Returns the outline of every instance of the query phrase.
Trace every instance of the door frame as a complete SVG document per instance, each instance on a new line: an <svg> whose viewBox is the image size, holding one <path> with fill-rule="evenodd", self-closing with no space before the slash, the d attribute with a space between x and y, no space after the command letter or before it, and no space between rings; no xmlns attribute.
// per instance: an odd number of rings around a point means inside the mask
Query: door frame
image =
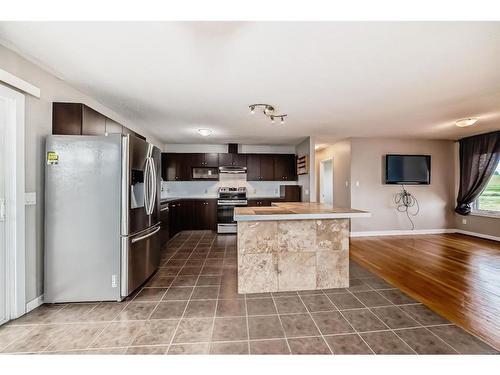
<svg viewBox="0 0 500 375"><path fill-rule="evenodd" d="M324 167L325 163L330 162L331 162L332 172L332 184L331 182L332 190L331 192L332 196L332 203L333 205L334 197L334 192L333 190L334 186L333 182L334 168L334 159L335 158L331 157L330 158L324 159L320 161L319 176L319 199L320 203L324 203L323 193L324 189L323 184L325 176L324 175Z"/></svg>
<svg viewBox="0 0 500 375"><path fill-rule="evenodd" d="M25 270L25 166L24 148L25 122L25 95L5 85L0 82L0 96L6 103L8 120L5 129L5 154L3 158L5 165L5 199L6 203L5 232L6 272L6 303L8 312L7 319L14 319L26 313Z"/></svg>

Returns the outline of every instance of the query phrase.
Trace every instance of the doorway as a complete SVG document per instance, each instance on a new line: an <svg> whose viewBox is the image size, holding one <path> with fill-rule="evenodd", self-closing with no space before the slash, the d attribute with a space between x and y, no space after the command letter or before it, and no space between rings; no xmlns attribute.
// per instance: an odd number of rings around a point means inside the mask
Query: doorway
<svg viewBox="0 0 500 375"><path fill-rule="evenodd" d="M320 203L328 204L333 205L333 158L329 159L320 161Z"/></svg>
<svg viewBox="0 0 500 375"><path fill-rule="evenodd" d="M9 313L7 301L7 259L6 252L5 229L5 162L4 164L5 156L5 144L7 116L7 101L0 96L0 326L9 320Z"/></svg>
<svg viewBox="0 0 500 375"><path fill-rule="evenodd" d="M4 85L0 84L0 325L5 323L24 314L26 310L25 291L25 220L24 193L25 189L24 182L24 121L25 99L23 94Z"/></svg>

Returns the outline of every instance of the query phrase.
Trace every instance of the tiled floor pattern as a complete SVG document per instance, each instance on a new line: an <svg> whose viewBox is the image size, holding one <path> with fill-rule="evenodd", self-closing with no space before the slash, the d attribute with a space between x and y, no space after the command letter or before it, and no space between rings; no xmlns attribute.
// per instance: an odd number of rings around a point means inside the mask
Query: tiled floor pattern
<svg viewBox="0 0 500 375"><path fill-rule="evenodd" d="M168 251L163 251L161 267L154 277L138 292L122 303L112 302L44 305L17 320L0 327L0 350L4 353L83 354L369 354L476 354L497 353L494 349L441 317L353 262L350 269L351 283L348 289L238 295L237 290L237 266L236 237L232 235L219 235L205 231L181 232L169 242Z"/></svg>

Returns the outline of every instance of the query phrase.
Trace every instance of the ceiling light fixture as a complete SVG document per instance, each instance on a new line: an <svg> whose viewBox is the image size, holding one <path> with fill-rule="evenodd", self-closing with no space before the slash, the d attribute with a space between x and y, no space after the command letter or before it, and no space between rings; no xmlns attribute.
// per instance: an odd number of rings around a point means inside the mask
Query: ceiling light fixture
<svg viewBox="0 0 500 375"><path fill-rule="evenodd" d="M280 118L280 124L284 124L285 117L287 117L287 114L276 114L275 112L275 108L272 106L268 104L251 104L253 105L249 105L251 115L252 114L254 114L257 107L263 107L263 114L267 117L271 119L271 123L275 123L275 118Z"/></svg>
<svg viewBox="0 0 500 375"><path fill-rule="evenodd" d="M464 118L456 121L456 126L461 127L466 127L471 126L477 123L480 120L477 118Z"/></svg>
<svg viewBox="0 0 500 375"><path fill-rule="evenodd" d="M198 129L197 132L202 136L208 136L212 134L212 130L204 128L200 129Z"/></svg>

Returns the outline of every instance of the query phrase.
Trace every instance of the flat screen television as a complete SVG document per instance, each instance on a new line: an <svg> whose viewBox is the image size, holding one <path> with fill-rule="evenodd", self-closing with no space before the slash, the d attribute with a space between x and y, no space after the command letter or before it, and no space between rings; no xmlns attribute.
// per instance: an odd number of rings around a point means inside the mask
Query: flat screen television
<svg viewBox="0 0 500 375"><path fill-rule="evenodd" d="M385 184L430 184L431 156L429 155L396 155L386 155Z"/></svg>

